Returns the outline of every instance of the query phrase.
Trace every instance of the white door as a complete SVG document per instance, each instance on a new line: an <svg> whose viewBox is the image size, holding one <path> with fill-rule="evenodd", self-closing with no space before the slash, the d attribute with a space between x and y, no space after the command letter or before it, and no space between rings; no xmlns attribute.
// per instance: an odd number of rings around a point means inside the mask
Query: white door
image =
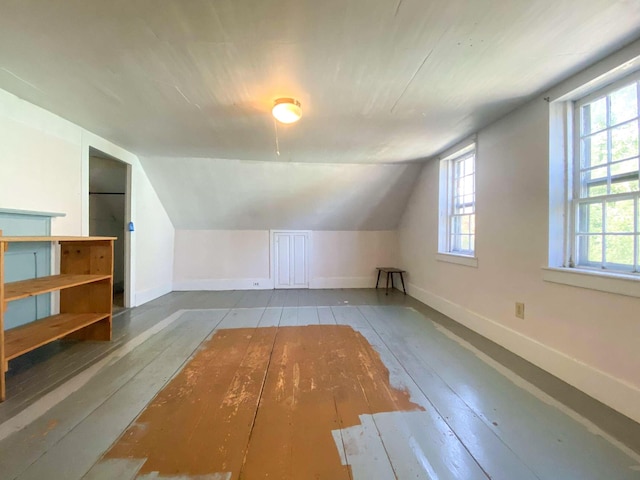
<svg viewBox="0 0 640 480"><path fill-rule="evenodd" d="M308 288L308 269L307 267L309 236L308 232L273 232L274 256L274 270L275 288L279 289L292 288Z"/></svg>

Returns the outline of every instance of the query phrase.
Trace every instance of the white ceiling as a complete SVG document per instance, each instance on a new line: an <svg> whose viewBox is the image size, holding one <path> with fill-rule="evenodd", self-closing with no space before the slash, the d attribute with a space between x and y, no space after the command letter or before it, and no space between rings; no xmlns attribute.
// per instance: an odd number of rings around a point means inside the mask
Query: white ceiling
<svg viewBox="0 0 640 480"><path fill-rule="evenodd" d="M148 156L203 157L266 161L361 163L400 162L428 157L498 117L539 92L640 35L640 3L636 0L113 0L0 0L0 87L52 111L139 154ZM299 125L278 127L280 158L276 154L274 122L268 113L273 100L280 96L294 96L302 101L304 116Z"/></svg>

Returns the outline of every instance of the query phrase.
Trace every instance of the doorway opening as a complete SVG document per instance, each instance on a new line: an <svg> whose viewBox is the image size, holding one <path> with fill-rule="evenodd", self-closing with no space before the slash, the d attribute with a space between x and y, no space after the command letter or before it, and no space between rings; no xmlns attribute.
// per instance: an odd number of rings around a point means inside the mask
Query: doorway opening
<svg viewBox="0 0 640 480"><path fill-rule="evenodd" d="M130 305L127 295L128 290L128 265L127 254L130 250L128 246L127 223L130 199L129 187L130 165L91 147L89 153L89 236L107 236L118 237L114 244L113 311L115 313Z"/></svg>

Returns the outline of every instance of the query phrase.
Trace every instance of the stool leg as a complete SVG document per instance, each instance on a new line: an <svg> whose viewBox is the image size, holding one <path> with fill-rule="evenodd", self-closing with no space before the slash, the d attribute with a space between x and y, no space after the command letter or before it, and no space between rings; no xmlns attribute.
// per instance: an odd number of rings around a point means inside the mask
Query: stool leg
<svg viewBox="0 0 640 480"><path fill-rule="evenodd" d="M404 273L400 272L400 276L401 280L404 293L404 295L406 295L406 291L404 282L403 278L403 274Z"/></svg>
<svg viewBox="0 0 640 480"><path fill-rule="evenodd" d="M387 272L386 284L385 295L388 295L389 282L390 272Z"/></svg>
<svg viewBox="0 0 640 480"><path fill-rule="evenodd" d="M378 270L376 285L375 289L376 288L377 290L378 286L381 272L381 270Z"/></svg>
<svg viewBox="0 0 640 480"><path fill-rule="evenodd" d="M394 280L394 276L392 271L391 276L391 283L392 291L395 287Z"/></svg>

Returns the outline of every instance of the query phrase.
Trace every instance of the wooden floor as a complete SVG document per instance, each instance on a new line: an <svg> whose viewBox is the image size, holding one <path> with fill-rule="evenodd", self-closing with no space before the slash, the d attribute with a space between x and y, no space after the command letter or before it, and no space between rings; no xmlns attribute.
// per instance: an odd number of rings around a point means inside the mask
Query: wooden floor
<svg viewBox="0 0 640 480"><path fill-rule="evenodd" d="M7 402L0 404L0 479L259 479L625 479L640 478L640 426L397 291L388 296L376 290L308 290L300 291L202 292L174 293L115 317L113 343L56 342L10 362Z"/></svg>

